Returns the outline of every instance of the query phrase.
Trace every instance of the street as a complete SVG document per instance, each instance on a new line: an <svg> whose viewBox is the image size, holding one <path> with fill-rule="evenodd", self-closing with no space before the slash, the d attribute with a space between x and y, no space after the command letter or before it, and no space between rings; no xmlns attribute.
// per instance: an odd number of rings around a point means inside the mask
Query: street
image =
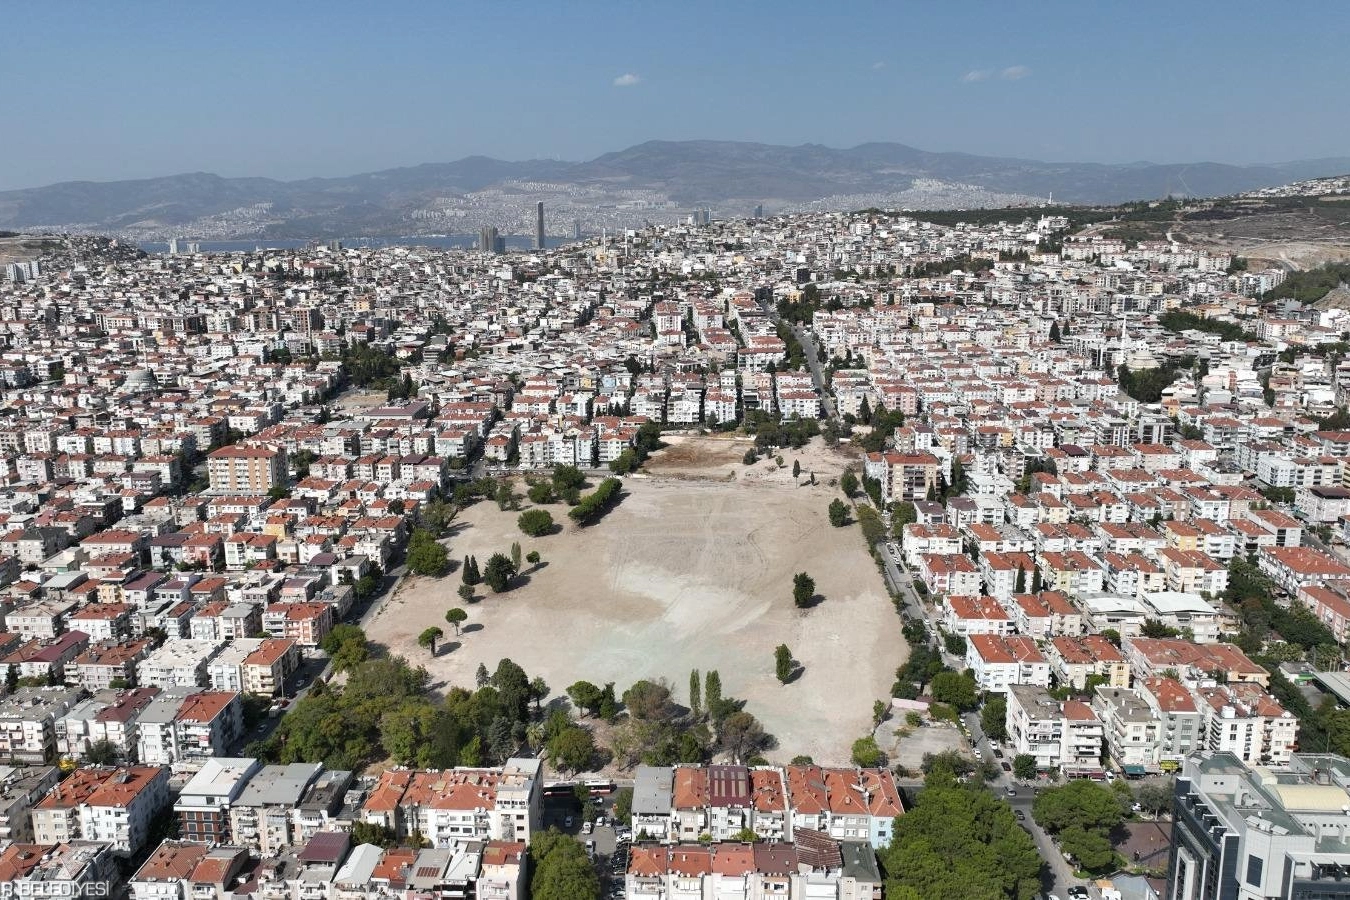
<svg viewBox="0 0 1350 900"><path fill-rule="evenodd" d="M985 783L992 793L1009 803L1015 814L1020 813L1019 823L1031 836L1044 863L1043 874L1043 891L1063 899L1070 886L1088 884L1076 876L1050 837L1035 821L1032 815L1032 805L1041 788L1017 780L998 765L1003 761L1011 761L1011 757L1005 749L1002 761L993 754L994 746L982 731L978 712L963 714L962 719L968 729L972 746L978 749L984 760L998 766L998 776ZM1007 791L1010 786L1017 791L1016 796L1008 796Z"/></svg>

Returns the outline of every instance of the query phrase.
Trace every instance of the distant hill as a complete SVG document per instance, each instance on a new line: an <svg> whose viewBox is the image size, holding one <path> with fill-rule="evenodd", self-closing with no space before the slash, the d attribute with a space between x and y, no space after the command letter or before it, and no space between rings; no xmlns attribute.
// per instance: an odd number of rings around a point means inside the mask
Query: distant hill
<svg viewBox="0 0 1350 900"><path fill-rule="evenodd" d="M480 156L337 178L314 178L287 182L261 178L224 178L204 172L119 182L74 182L0 193L0 229L67 228L146 236L171 233L217 237L361 235L407 235L427 220L428 210L447 219L432 227L476 230L480 222L498 221L509 230L514 225L502 219L536 198L558 203L559 217L585 218L588 210L605 210L594 224L636 224L652 213L628 210L709 208L731 212L762 203L768 211L810 204L843 207L870 196L916 208L961 207L1046 197L1069 203L1111 203L1176 195L1203 196L1227 195L1350 171L1350 157L1253 166L1214 163L1113 165L1047 162L925 151L895 143L871 143L844 150L811 144L793 147L741 142L650 141L585 162L538 160L508 162ZM630 201L636 191L645 199L641 204ZM474 193L473 202L456 203Z"/></svg>

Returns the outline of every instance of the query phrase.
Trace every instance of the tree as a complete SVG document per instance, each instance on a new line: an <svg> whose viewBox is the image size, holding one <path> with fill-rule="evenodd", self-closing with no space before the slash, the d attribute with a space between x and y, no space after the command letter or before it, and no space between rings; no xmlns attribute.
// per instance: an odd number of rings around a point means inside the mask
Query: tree
<svg viewBox="0 0 1350 900"><path fill-rule="evenodd" d="M509 589L511 581L517 570L510 558L500 553L495 553L489 559L484 572L484 582L496 593L501 593Z"/></svg>
<svg viewBox="0 0 1350 900"><path fill-rule="evenodd" d="M721 725L720 734L722 747L731 757L734 762L738 764L748 757L758 752L767 742L768 737L757 719L750 712L738 711L727 716Z"/></svg>
<svg viewBox="0 0 1350 900"><path fill-rule="evenodd" d="M790 650L785 644L779 644L775 650L775 670L777 679L782 683L786 684L791 678L795 669L794 659Z"/></svg>
<svg viewBox="0 0 1350 900"><path fill-rule="evenodd" d="M387 849L397 846L397 838L392 829L377 823L355 821L351 829L352 843L355 847L364 844L372 844L383 849Z"/></svg>
<svg viewBox="0 0 1350 900"><path fill-rule="evenodd" d="M1037 772L1036 762L1034 757L1028 754L1017 754L1013 760L1013 774L1016 779L1027 781L1034 780L1036 776Z"/></svg>
<svg viewBox="0 0 1350 900"><path fill-rule="evenodd" d="M830 503L828 509L828 517L831 525L835 527L842 527L848 524L848 506L838 498L834 498Z"/></svg>
<svg viewBox="0 0 1350 900"><path fill-rule="evenodd" d="M632 812L633 790L630 786L618 789L614 797L613 807L615 820L626 824L630 820Z"/></svg>
<svg viewBox="0 0 1350 900"><path fill-rule="evenodd" d="M857 477L852 470L846 470L840 478L840 487L844 494L850 499L854 498L857 494L859 489L859 482Z"/></svg>
<svg viewBox="0 0 1350 900"><path fill-rule="evenodd" d="M1052 320L1049 332L1049 341L1057 344L1061 342L1061 333L1058 321Z"/></svg>
<svg viewBox="0 0 1350 900"><path fill-rule="evenodd" d="M1142 783L1138 788L1135 799L1143 809L1155 815L1171 809L1174 802L1175 782L1170 779L1165 782L1150 781Z"/></svg>
<svg viewBox="0 0 1350 900"><path fill-rule="evenodd" d="M882 765L883 755L874 737L869 735L853 741L852 750L852 760L854 765L864 768L874 768Z"/></svg>
<svg viewBox="0 0 1350 900"><path fill-rule="evenodd" d="M1122 637L1118 630L1114 629L1105 629L1101 632L1101 636L1105 638L1110 642L1117 647L1121 647Z"/></svg>
<svg viewBox="0 0 1350 900"><path fill-rule="evenodd" d="M1005 694L994 694L989 697L981 710L981 728L990 739L997 740L1003 740L1007 739L1006 722L1007 703Z"/></svg>
<svg viewBox="0 0 1350 900"><path fill-rule="evenodd" d="M533 483L527 490L527 497L532 503L539 504L546 504L556 502L558 498L555 490L551 483L544 481Z"/></svg>
<svg viewBox="0 0 1350 900"><path fill-rule="evenodd" d="M702 696L699 670L695 669L691 671L689 678L689 696L690 710L693 717L697 719L700 715L702 706Z"/></svg>
<svg viewBox="0 0 1350 900"><path fill-rule="evenodd" d="M566 692L573 705L580 710L584 710L588 714L595 715L600 708L602 699L602 692L601 688L587 681L578 681L568 687Z"/></svg>
<svg viewBox="0 0 1350 900"><path fill-rule="evenodd" d="M519 529L524 533L532 537L540 537L548 534L554 529L554 521L552 515L546 510L536 508L525 511L518 516L517 523Z"/></svg>
<svg viewBox="0 0 1350 900"><path fill-rule="evenodd" d="M1108 868L1114 863L1116 856L1108 835L1102 831L1087 829L1080 826L1070 826L1058 835L1060 846L1065 855L1073 859L1081 869L1090 872L1100 872Z"/></svg>
<svg viewBox="0 0 1350 900"><path fill-rule="evenodd" d="M671 710L671 689L662 681L653 681L644 679L636 682L622 694L622 700L630 715L636 719L650 721L662 721L669 718Z"/></svg>
<svg viewBox="0 0 1350 900"><path fill-rule="evenodd" d="M448 567L448 554L446 549L428 530L419 528L414 530L408 546L407 563L408 569L415 574L433 577L441 577Z"/></svg>
<svg viewBox="0 0 1350 900"><path fill-rule="evenodd" d="M939 766L928 777L912 808L896 819L891 844L877 853L886 875L885 895L893 900L926 900L930 898L969 898L973 900L1030 900L1040 889L1039 880L1041 861L1032 837L1019 826L1010 807L978 785L958 783L948 769Z"/></svg>
<svg viewBox="0 0 1350 900"><path fill-rule="evenodd" d="M513 574L519 572L522 564L522 550L519 542L513 542L511 546L511 561L513 569Z"/></svg>
<svg viewBox="0 0 1350 900"><path fill-rule="evenodd" d="M595 750L593 738L589 730L576 726L570 726L562 731L549 741L548 748L549 757L556 766L565 771L578 772L588 769Z"/></svg>
<svg viewBox="0 0 1350 900"><path fill-rule="evenodd" d="M947 670L934 676L931 683L931 693L934 699L940 702L948 703L960 710L973 709L977 703L977 688L973 675Z"/></svg>
<svg viewBox="0 0 1350 900"><path fill-rule="evenodd" d="M710 716L716 717L720 713L722 705L722 687L718 670L711 670L706 673L704 681L704 707Z"/></svg>
<svg viewBox="0 0 1350 900"><path fill-rule="evenodd" d="M108 766L115 765L119 760L120 752L117 746L110 740L103 738L92 743L85 752L84 760L91 765L98 766Z"/></svg>
<svg viewBox="0 0 1350 900"><path fill-rule="evenodd" d="M1040 825L1053 834L1074 827L1106 833L1121 823L1123 816L1122 804L1110 787L1086 779L1077 779L1038 794L1033 805L1033 814Z"/></svg>
<svg viewBox="0 0 1350 900"><path fill-rule="evenodd" d="M792 472L794 481L800 476L801 468L799 460L794 459Z"/></svg>
<svg viewBox="0 0 1350 900"><path fill-rule="evenodd" d="M582 845L569 835L551 829L544 833L535 835L530 845L531 874L529 887L532 900L592 900L600 896L600 885L597 871L588 858Z"/></svg>
<svg viewBox="0 0 1350 900"><path fill-rule="evenodd" d="M423 630L419 635L417 641L419 645L425 648L429 648L431 654L434 658L436 650L436 644L443 636L443 630L436 626L432 626Z"/></svg>
<svg viewBox="0 0 1350 900"><path fill-rule="evenodd" d="M445 615L446 621L455 628L456 636L460 636L460 626L467 618L467 612L461 608L450 608ZM461 586L462 589L468 586Z"/></svg>
<svg viewBox="0 0 1350 900"><path fill-rule="evenodd" d="M917 519L917 511L912 501L902 501L892 505L892 537L899 542L903 540L903 530L906 525L915 523Z"/></svg>
<svg viewBox="0 0 1350 900"><path fill-rule="evenodd" d="M465 585L472 586L478 584L482 580L478 565L476 561L476 557L470 556L465 556L462 568L462 581Z"/></svg>
<svg viewBox="0 0 1350 900"><path fill-rule="evenodd" d="M793 596L794 604L799 608L809 607L815 595L815 584L812 578L806 573L802 572L795 575L793 581Z"/></svg>
<svg viewBox="0 0 1350 900"><path fill-rule="evenodd" d="M458 595L464 602L469 603L474 602L474 591L472 586L468 584L461 584L457 591Z"/></svg>

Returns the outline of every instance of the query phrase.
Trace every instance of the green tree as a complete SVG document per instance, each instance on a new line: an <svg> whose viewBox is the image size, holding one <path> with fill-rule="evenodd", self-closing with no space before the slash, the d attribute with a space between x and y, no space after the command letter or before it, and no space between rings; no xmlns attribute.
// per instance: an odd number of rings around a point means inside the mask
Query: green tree
<svg viewBox="0 0 1350 900"><path fill-rule="evenodd" d="M939 769L930 774L913 807L895 820L892 842L877 854L886 874L885 894L893 900L921 900L959 897L968 900L1030 900L1039 891L1040 859L1030 835L1019 827L1010 807L977 785L957 783L950 771Z"/></svg>
<svg viewBox="0 0 1350 900"><path fill-rule="evenodd" d="M622 823L628 823L631 818L632 812L633 790L630 786L618 789L614 797L613 807L615 819Z"/></svg>
<svg viewBox="0 0 1350 900"><path fill-rule="evenodd" d="M1033 805L1033 814L1040 825L1053 834L1075 827L1106 833L1123 821L1123 812L1120 801L1109 787L1087 779L1077 779L1038 794Z"/></svg>
<svg viewBox="0 0 1350 900"><path fill-rule="evenodd" d="M446 548L426 529L419 528L414 530L408 544L407 563L408 569L414 574L433 577L439 577L445 574L448 567L448 554Z"/></svg>
<svg viewBox="0 0 1350 900"><path fill-rule="evenodd" d="M968 673L959 673L951 671L943 671L933 677L931 684L931 692L934 699L943 703L948 703L960 710L974 709L977 703L978 691L973 675Z"/></svg>
<svg viewBox="0 0 1350 900"><path fill-rule="evenodd" d="M815 584L812 578L806 573L802 572L795 575L793 581L793 596L794 604L799 608L805 608L810 606L815 595Z"/></svg>
<svg viewBox="0 0 1350 900"><path fill-rule="evenodd" d="M510 558L500 553L495 553L489 559L484 572L484 582L496 593L502 593L509 589L511 582L517 571Z"/></svg>
<svg viewBox="0 0 1350 900"><path fill-rule="evenodd" d="M728 715L722 722L720 728L720 742L722 749L730 755L733 761L738 764L761 750L768 740L768 736L756 718L751 714L742 710Z"/></svg>
<svg viewBox="0 0 1350 900"><path fill-rule="evenodd" d="M883 755L874 737L869 735L853 741L851 757L854 765L865 768L874 768L883 764Z"/></svg>
<svg viewBox="0 0 1350 900"><path fill-rule="evenodd" d="M446 622L455 628L456 637L460 635L461 624L467 619L467 613L464 609L455 607L448 610L445 615Z"/></svg>
<svg viewBox="0 0 1350 900"><path fill-rule="evenodd" d="M699 669L692 669L689 678L689 695L690 709L692 716L696 719L700 717L702 706L702 695Z"/></svg>
<svg viewBox="0 0 1350 900"><path fill-rule="evenodd" d="M1080 826L1072 826L1063 830L1058 836L1060 846L1065 855L1073 859L1081 869L1090 872L1100 873L1114 865L1116 857L1108 835L1102 831L1087 829Z"/></svg>
<svg viewBox="0 0 1350 900"><path fill-rule="evenodd" d="M1170 779L1164 782L1154 781L1147 781L1140 784L1136 794L1136 800L1143 809L1155 815L1173 809L1175 785L1174 780Z"/></svg>
<svg viewBox="0 0 1350 900"><path fill-rule="evenodd" d="M792 472L794 481L799 477L801 472L801 468L799 460L794 459L793 464Z"/></svg>
<svg viewBox="0 0 1350 900"><path fill-rule="evenodd" d="M393 830L379 824L361 821L356 821L351 828L352 845L370 844L384 849L388 849L397 846L397 838Z"/></svg>
<svg viewBox="0 0 1350 900"><path fill-rule="evenodd" d="M709 670L704 676L704 707L710 716L716 717L722 710L722 688L719 670Z"/></svg>
<svg viewBox="0 0 1350 900"><path fill-rule="evenodd" d="M84 753L84 761L93 766L108 766L115 765L119 760L121 754L116 744L106 738L102 738L92 743Z"/></svg>
<svg viewBox="0 0 1350 900"><path fill-rule="evenodd" d="M775 650L775 670L777 679L782 683L786 684L791 678L795 668L794 660L790 649L784 644L779 644Z"/></svg>
<svg viewBox="0 0 1350 900"><path fill-rule="evenodd" d="M600 708L602 699L602 692L601 688L587 681L578 681L568 687L566 693L575 707L591 715L597 714Z"/></svg>
<svg viewBox="0 0 1350 900"><path fill-rule="evenodd" d="M578 772L588 769L595 752L595 746L590 730L576 726L571 726L562 731L549 741L548 750L550 760L559 768L565 771Z"/></svg>
<svg viewBox="0 0 1350 900"><path fill-rule="evenodd" d="M1005 694L992 694L981 709L981 728L990 739L1001 741L1007 739L1006 722L1007 703Z"/></svg>
<svg viewBox="0 0 1350 900"><path fill-rule="evenodd" d="M527 492L527 497L532 503L539 504L547 504L557 502L557 495L552 484L544 481L540 481L530 486Z"/></svg>
<svg viewBox="0 0 1350 900"><path fill-rule="evenodd" d="M570 836L551 829L535 836L531 842L529 850L531 864L530 893L532 900L595 900L600 894L599 877L581 845Z"/></svg>
<svg viewBox="0 0 1350 900"><path fill-rule="evenodd" d="M457 590L457 594L464 602L469 603L474 602L474 590L472 586L468 584L461 584Z"/></svg>
<svg viewBox="0 0 1350 900"><path fill-rule="evenodd" d="M859 489L859 482L857 477L852 470L846 470L840 478L840 487L844 494L850 499L854 498L857 494Z"/></svg>
<svg viewBox="0 0 1350 900"><path fill-rule="evenodd" d="M443 630L436 626L432 626L423 630L419 635L417 639L419 646L429 649L432 656L435 656L436 648L436 643L442 638L444 634Z"/></svg>
<svg viewBox="0 0 1350 900"><path fill-rule="evenodd" d="M630 715L635 719L651 721L664 721L670 717L672 710L670 688L662 682L643 679L636 682L622 694L622 700Z"/></svg>
<svg viewBox="0 0 1350 900"><path fill-rule="evenodd" d="M544 678L537 676L530 680L529 685L529 690L530 700L535 704L535 712L539 713L542 702L550 693L550 689Z"/></svg>
<svg viewBox="0 0 1350 900"><path fill-rule="evenodd" d="M554 521L552 515L546 510L536 508L525 511L518 516L517 523L519 529L524 533L532 537L540 537L551 533L554 527Z"/></svg>
<svg viewBox="0 0 1350 900"><path fill-rule="evenodd" d="M848 508L846 504L837 498L830 502L828 509L828 516L830 524L835 527L842 527L848 524Z"/></svg>
<svg viewBox="0 0 1350 900"><path fill-rule="evenodd" d="M512 542L510 554L513 570L513 574L520 571L522 563L522 548L518 542Z"/></svg>
<svg viewBox="0 0 1350 900"><path fill-rule="evenodd" d="M1013 774L1016 779L1027 781L1034 780L1037 773L1036 759L1031 755L1027 754L1017 754L1013 760Z"/></svg>

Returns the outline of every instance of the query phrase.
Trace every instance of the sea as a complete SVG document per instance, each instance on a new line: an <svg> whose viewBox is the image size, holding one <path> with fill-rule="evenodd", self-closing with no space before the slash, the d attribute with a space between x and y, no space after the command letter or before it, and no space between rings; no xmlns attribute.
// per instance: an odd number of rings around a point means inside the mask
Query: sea
<svg viewBox="0 0 1350 900"><path fill-rule="evenodd" d="M472 249L477 247L479 235L422 235L418 236L371 237L340 239L343 247L349 248L424 247L440 249ZM262 249L304 249L327 244L331 239L254 239L250 240L201 240L196 242L202 252L224 253ZM533 247L532 238L527 236L508 236L504 239L508 250L527 250ZM168 253L168 242L141 242L138 246L147 253ZM181 237L178 241L179 253L186 253L189 240ZM549 246L558 246L565 242L560 238L551 238Z"/></svg>

